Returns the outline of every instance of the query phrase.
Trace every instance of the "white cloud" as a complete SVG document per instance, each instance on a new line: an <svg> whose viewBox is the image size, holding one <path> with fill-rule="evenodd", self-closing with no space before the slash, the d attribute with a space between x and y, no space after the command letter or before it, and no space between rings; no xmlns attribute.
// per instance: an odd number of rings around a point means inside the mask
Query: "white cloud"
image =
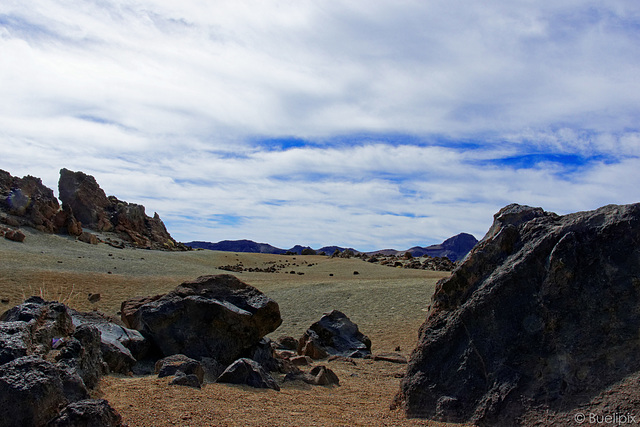
<svg viewBox="0 0 640 427"><path fill-rule="evenodd" d="M159 212L180 239L250 238L284 246L308 242L366 247L429 244L464 230L482 236L496 210L510 202L533 204L561 212L591 208L599 204L638 200L638 184L633 177L640 153L638 95L640 91L640 3L629 1L564 0L555 2L509 1L373 1L362 3L339 1L169 1L163 0L69 1L35 0L27 3L10 0L0 3L0 59L0 110L0 167L17 175L34 174L55 189L59 167L92 173L107 192ZM261 141L271 138L300 138L300 148L274 149ZM521 165L504 159L522 159Z"/></svg>

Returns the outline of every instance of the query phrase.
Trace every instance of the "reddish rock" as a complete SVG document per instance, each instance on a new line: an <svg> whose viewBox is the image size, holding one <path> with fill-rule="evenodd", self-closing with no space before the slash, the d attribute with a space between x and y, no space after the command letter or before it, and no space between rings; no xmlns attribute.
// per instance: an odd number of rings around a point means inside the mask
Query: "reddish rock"
<svg viewBox="0 0 640 427"><path fill-rule="evenodd" d="M12 226L29 226L45 232L56 232L55 219L60 207L58 201L55 197L52 190L43 185L41 179L29 175L22 178L14 177L4 170L0 170L0 211L4 213L2 221Z"/></svg>
<svg viewBox="0 0 640 427"><path fill-rule="evenodd" d="M17 242L22 242L24 241L26 237L24 233L19 230L12 230L10 229L4 233L4 237L9 240Z"/></svg>
<svg viewBox="0 0 640 427"><path fill-rule="evenodd" d="M93 177L82 172L73 172L63 168L60 172L59 192L63 207L69 209L77 220L86 228L102 232L114 231L124 240L136 247L143 248L173 250L189 250L186 246L174 240L168 232L164 224L156 212L152 218L147 215L144 206L123 201L113 196L107 196Z"/></svg>

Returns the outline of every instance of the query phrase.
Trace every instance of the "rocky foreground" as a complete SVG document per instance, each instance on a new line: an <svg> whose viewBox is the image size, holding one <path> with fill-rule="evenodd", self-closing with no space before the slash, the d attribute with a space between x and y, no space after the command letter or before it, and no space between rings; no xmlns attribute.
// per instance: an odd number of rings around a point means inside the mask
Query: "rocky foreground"
<svg viewBox="0 0 640 427"><path fill-rule="evenodd" d="M91 426L121 426L121 416L104 400L90 398L101 377L107 373L168 376L173 377L169 384L199 388L206 382L240 384L279 391L280 387L270 372L286 374L283 381L300 381L312 385L340 385L339 377L325 365L310 366L313 359L340 358L345 361L371 356L371 342L345 314L338 311L328 313L310 327L299 340L284 336L275 343L264 337L276 329L282 321L277 303L253 287L230 275L205 276L182 284L169 294L131 299L122 303L121 322L96 312L82 313L57 302L46 301L35 296L4 313L0 319L0 426L45 426L82 425L91 419ZM407 363L400 355L382 355L373 358L398 363Z"/></svg>

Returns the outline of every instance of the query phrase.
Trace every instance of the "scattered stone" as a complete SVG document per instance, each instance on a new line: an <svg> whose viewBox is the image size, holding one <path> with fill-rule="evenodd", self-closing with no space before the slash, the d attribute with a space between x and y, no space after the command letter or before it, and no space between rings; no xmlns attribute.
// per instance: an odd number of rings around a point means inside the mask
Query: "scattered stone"
<svg viewBox="0 0 640 427"><path fill-rule="evenodd" d="M311 357L307 356L297 356L289 359L294 365L299 366L307 366L312 364L313 363L313 359Z"/></svg>
<svg viewBox="0 0 640 427"><path fill-rule="evenodd" d="M339 361L351 364L355 366L357 366L357 364L353 358L349 357L334 355L332 356L331 356L327 359L329 363L330 362Z"/></svg>
<svg viewBox="0 0 640 427"><path fill-rule="evenodd" d="M313 368L309 373L309 375L312 379L310 383L316 385L339 385L339 379L335 373L330 369L322 365Z"/></svg>
<svg viewBox="0 0 640 427"><path fill-rule="evenodd" d="M78 235L77 239L85 243L96 245L99 243L99 240L95 234L84 231L79 235Z"/></svg>
<svg viewBox="0 0 640 427"><path fill-rule="evenodd" d="M402 404L407 416L478 425L516 425L531 412L566 413L575 409L583 413L592 412L583 405L592 396L640 371L640 312L639 308L640 294L640 204L622 206L611 205L592 211L561 216L528 206L510 205L498 211L488 232L450 277L437 283L429 315L420 330L419 344L413 353L396 403Z"/></svg>
<svg viewBox="0 0 640 427"><path fill-rule="evenodd" d="M66 405L71 401L89 398L88 393L82 381L78 376L36 356L24 356L0 366L0 422L3 427L42 426L58 414L60 408Z"/></svg>
<svg viewBox="0 0 640 427"><path fill-rule="evenodd" d="M94 303L95 303L99 302L101 298L101 294L100 293L92 294L94 293L89 293L87 298L89 302Z"/></svg>
<svg viewBox="0 0 640 427"><path fill-rule="evenodd" d="M371 358L375 361L385 361L393 363L402 364L407 364L407 358L400 354L396 353L381 353L376 355L375 355Z"/></svg>
<svg viewBox="0 0 640 427"><path fill-rule="evenodd" d="M329 313L325 313L320 320L312 325L299 340L298 351L299 355L307 355L314 359L320 359L332 355L338 355L352 357L363 357L370 354L371 344L370 339L359 331L358 326L354 323L343 313L337 310L334 310Z"/></svg>
<svg viewBox="0 0 640 427"><path fill-rule="evenodd" d="M245 358L241 358L230 365L220 376L217 380L217 382L222 383L241 384L248 385L255 388L271 388L279 392L280 388L275 380L256 362L250 359Z"/></svg>

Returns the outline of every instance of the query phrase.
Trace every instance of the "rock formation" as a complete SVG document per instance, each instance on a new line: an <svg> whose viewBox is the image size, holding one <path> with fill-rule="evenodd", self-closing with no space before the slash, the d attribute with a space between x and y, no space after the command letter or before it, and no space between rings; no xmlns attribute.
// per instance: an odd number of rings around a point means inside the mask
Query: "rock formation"
<svg viewBox="0 0 640 427"><path fill-rule="evenodd" d="M60 171L59 190L62 210L52 190L42 184L41 179L30 176L22 178L13 177L6 171L0 169L0 222L12 227L27 226L44 232L67 234L78 237L82 241L95 244L99 241L94 234L83 232L83 228L101 232L113 232L134 247L171 250L190 250L187 246L175 241L156 212L152 218L146 215L144 206L122 201L113 196L108 197L92 176L63 169ZM2 228L3 234L8 238L15 235L16 231Z"/></svg>
<svg viewBox="0 0 640 427"><path fill-rule="evenodd" d="M623 206L610 205L597 210L561 216L526 206L509 205L498 212L489 231L451 276L438 282L427 319L420 329L419 344L413 352L396 403L403 406L408 416L482 425L525 425L527 413L533 411L556 413L583 405L607 387L640 370L640 215L640 204ZM625 412L623 401L615 411Z"/></svg>
<svg viewBox="0 0 640 427"><path fill-rule="evenodd" d="M43 426L50 422L55 426L72 425L83 425L80 420L98 414L93 409L107 416L101 425L95 421L89 425L121 426L119 415L105 403L90 400L90 391L97 386L100 376L106 371L100 348L100 332L94 326L82 325L76 328L65 305L57 302L48 302L38 297L31 297L23 303L5 312L0 319L0 427L17 426Z"/></svg>
<svg viewBox="0 0 640 427"><path fill-rule="evenodd" d="M123 302L121 310L123 323L130 328L139 330L142 334L151 339L164 355L182 354L198 360L204 357L211 357L226 365L241 357L258 344L262 337L275 330L282 322L278 304L253 287L230 275L216 275L214 276L202 276L193 281L183 283L173 291L165 295L148 298L136 298Z"/></svg>
<svg viewBox="0 0 640 427"><path fill-rule="evenodd" d="M120 200L113 196L108 197L92 176L79 172L73 172L66 169L60 169L59 193L63 208L67 207L84 227L101 232L116 232L134 246L138 247L156 249L176 249L187 250L185 246L175 241L170 235L156 212L152 218L146 215L144 206L125 202Z"/></svg>
<svg viewBox="0 0 640 427"><path fill-rule="evenodd" d="M60 206L51 189L43 185L41 180L32 176L26 176L22 178L14 177L4 170L0 170L0 221L14 227L21 226L32 227L45 232L57 232L61 229L56 224Z"/></svg>
<svg viewBox="0 0 640 427"><path fill-rule="evenodd" d="M331 355L335 355L351 357L363 357L370 354L371 344L370 339L359 331L358 326L354 323L343 313L337 310L334 310L329 313L324 314L321 319L310 326L300 339L298 345L298 354L308 356L314 359L321 359Z"/></svg>

